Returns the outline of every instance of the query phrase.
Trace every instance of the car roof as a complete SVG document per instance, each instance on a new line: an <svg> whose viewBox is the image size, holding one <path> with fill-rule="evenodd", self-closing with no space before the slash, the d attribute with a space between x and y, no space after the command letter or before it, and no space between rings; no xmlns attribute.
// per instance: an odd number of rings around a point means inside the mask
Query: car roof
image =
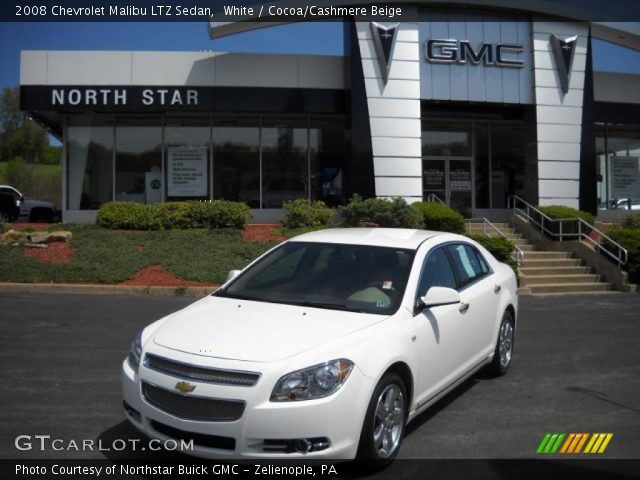
<svg viewBox="0 0 640 480"><path fill-rule="evenodd" d="M294 237L289 241L298 242L311 242L378 246L383 247L399 248L416 250L425 240L444 234L443 232L424 230L392 228L338 228L334 229L328 229L311 232Z"/></svg>

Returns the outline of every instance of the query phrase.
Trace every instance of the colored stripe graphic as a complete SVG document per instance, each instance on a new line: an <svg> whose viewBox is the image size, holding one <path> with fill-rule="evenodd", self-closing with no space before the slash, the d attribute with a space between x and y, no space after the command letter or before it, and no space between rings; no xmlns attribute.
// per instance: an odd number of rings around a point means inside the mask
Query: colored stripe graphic
<svg viewBox="0 0 640 480"><path fill-rule="evenodd" d="M613 436L613 433L568 433L546 433L540 443L536 451L539 454L578 454L582 453L589 454L602 454L606 449Z"/></svg>

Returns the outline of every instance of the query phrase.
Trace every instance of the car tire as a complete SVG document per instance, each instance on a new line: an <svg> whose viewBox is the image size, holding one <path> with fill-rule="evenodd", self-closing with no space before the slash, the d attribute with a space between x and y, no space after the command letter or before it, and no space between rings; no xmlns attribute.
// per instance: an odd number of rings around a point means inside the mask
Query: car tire
<svg viewBox="0 0 640 480"><path fill-rule="evenodd" d="M358 460L366 460L369 466L375 469L383 468L390 464L397 455L403 438L409 405L409 401L405 384L401 377L395 372L389 372L383 377L375 388L367 409L361 433L357 457Z"/></svg>
<svg viewBox="0 0 640 480"><path fill-rule="evenodd" d="M515 333L515 324L513 316L509 310L506 310L503 315L498 334L492 362L487 366L487 372L492 376L501 376L507 373L512 361Z"/></svg>

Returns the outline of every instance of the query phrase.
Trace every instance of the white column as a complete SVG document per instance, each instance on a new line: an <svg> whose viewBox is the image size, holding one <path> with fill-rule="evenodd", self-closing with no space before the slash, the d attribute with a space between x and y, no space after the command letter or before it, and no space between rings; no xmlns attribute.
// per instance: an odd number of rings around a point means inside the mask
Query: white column
<svg viewBox="0 0 640 480"><path fill-rule="evenodd" d="M538 176L538 193L540 205L556 204L579 208L580 158L583 96L588 38L588 26L581 23L549 22L534 21L532 25L535 91L537 126ZM563 93L550 39L552 33L564 38L578 34L568 92Z"/></svg>
<svg viewBox="0 0 640 480"><path fill-rule="evenodd" d="M397 35L388 81L385 85L380 69L369 22L356 22L358 38L362 62L369 113L372 142L376 196L384 198L393 197L402 197L409 203L422 200L421 124L420 119L420 49L417 23L401 23Z"/></svg>

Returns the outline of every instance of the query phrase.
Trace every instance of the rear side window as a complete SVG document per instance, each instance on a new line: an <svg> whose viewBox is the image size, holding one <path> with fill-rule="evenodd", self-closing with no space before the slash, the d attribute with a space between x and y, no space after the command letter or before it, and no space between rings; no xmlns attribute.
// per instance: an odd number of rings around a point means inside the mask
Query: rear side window
<svg viewBox="0 0 640 480"><path fill-rule="evenodd" d="M431 287L435 286L444 287L455 289L457 288L455 277L452 270L450 262L443 248L440 248L430 253L427 258L424 265L421 276L418 289L418 295L421 296L425 295Z"/></svg>
<svg viewBox="0 0 640 480"><path fill-rule="evenodd" d="M453 261L454 267L459 279L460 287L463 287L490 273L488 266L485 261L476 251L472 246L465 244L455 244L446 247Z"/></svg>

